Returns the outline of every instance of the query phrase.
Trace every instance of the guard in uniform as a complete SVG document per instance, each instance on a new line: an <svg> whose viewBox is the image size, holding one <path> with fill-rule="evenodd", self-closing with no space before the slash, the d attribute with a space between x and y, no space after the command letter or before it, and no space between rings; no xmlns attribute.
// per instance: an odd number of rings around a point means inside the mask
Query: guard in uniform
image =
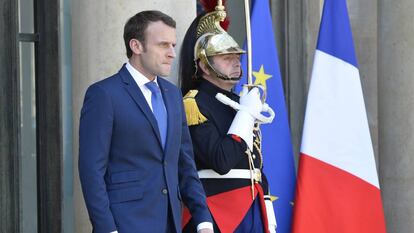
<svg viewBox="0 0 414 233"><path fill-rule="evenodd" d="M261 144L260 130L257 126L255 116L261 112L263 104L260 98L260 94L257 88L250 89L245 88L240 96L232 92L232 88L238 83L241 77L240 56L244 52L229 34L220 27L219 22L225 18L224 6L217 6L214 12L198 16L193 22L185 35L180 60L180 78L188 124L193 144L195 160L199 176L207 196L207 203L214 220L214 231L223 233L238 232L248 233L275 232L276 224L272 205L269 197L267 181L263 171L263 161L260 148ZM195 232L195 227L192 222L189 212L184 209L183 232ZM238 103L242 107L239 111L219 101L215 96L219 93Z"/></svg>

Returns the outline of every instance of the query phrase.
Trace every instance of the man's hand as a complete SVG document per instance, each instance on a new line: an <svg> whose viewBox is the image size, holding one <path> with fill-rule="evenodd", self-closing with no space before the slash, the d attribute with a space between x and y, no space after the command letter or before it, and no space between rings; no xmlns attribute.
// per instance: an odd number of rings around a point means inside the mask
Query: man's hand
<svg viewBox="0 0 414 233"><path fill-rule="evenodd" d="M244 108L243 110L247 110L253 117L259 115L260 115L261 112L263 108L263 105L261 101L259 89L255 87L250 90L249 90L247 86L244 86L243 89L242 94L239 101L240 103Z"/></svg>
<svg viewBox="0 0 414 233"><path fill-rule="evenodd" d="M262 103L260 95L259 87L255 87L249 91L246 85L244 87L238 103L232 100L220 92L216 94L216 99L222 103L227 105L238 111L248 113L253 117L254 121L263 124L267 124L272 122L275 116L273 109L266 103ZM267 113L266 115L260 114L263 112Z"/></svg>
<svg viewBox="0 0 414 233"><path fill-rule="evenodd" d="M253 151L253 138L254 136L253 131L255 120L254 114L259 114L262 108L262 104L260 98L260 94L258 88L254 88L251 90L249 92L247 86L244 86L242 95L240 98L239 110L234 118L230 127L227 134L236 135L244 140L250 151Z"/></svg>
<svg viewBox="0 0 414 233"><path fill-rule="evenodd" d="M204 229L200 229L197 233L213 233L215 232L211 229L205 228Z"/></svg>

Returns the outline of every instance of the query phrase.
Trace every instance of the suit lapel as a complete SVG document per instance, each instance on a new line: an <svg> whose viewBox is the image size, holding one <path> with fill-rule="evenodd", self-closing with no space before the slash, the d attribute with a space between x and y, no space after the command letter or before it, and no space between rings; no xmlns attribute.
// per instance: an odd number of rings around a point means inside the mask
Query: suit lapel
<svg viewBox="0 0 414 233"><path fill-rule="evenodd" d="M140 89L124 65L119 72L123 81L125 85L124 87L132 98L134 100L150 123L157 138L161 146L162 144L157 122L147 102Z"/></svg>

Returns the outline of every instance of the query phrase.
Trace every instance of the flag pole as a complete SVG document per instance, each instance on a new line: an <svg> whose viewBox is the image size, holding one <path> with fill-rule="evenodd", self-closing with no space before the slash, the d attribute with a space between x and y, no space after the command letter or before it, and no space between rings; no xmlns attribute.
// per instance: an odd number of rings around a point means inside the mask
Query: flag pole
<svg viewBox="0 0 414 233"><path fill-rule="evenodd" d="M246 32L247 38L246 36L247 52L246 50L247 56L247 84L249 85L253 84L252 79L252 55L251 36L250 16L250 13L249 0L244 0L245 17L246 25L245 23L246 28Z"/></svg>

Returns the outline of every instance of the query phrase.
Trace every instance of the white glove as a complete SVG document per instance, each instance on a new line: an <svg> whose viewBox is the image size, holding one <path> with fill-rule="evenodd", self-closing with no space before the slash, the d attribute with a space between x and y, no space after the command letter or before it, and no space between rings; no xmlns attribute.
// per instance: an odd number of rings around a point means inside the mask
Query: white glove
<svg viewBox="0 0 414 233"><path fill-rule="evenodd" d="M226 96L221 93L217 93L216 95L216 99L224 104L228 105L229 106L238 111L243 110L248 112L254 117L256 122L262 124L267 124L272 122L275 116L275 114L273 110L267 103L264 103L263 102L261 112L256 111L258 109L254 108L252 109L253 111L252 112L244 106L232 100ZM260 113L263 112L269 113L268 114L268 116L263 115ZM246 88L244 93L248 93Z"/></svg>
<svg viewBox="0 0 414 233"><path fill-rule="evenodd" d="M243 89L242 94L240 98L240 104L242 107L237 113L231 124L228 134L233 134L238 136L243 139L246 143L251 152L253 150L253 138L254 136L253 131L255 120L254 114L259 115L263 109L263 105L260 98L260 93L258 88L254 88L249 91L246 85Z"/></svg>
<svg viewBox="0 0 414 233"><path fill-rule="evenodd" d="M252 116L259 115L260 115L261 112L263 108L263 102L262 104L260 93L258 88L256 87L253 88L249 91L247 86L244 86L243 89L242 94L239 101L240 105L244 107Z"/></svg>
<svg viewBox="0 0 414 233"><path fill-rule="evenodd" d="M267 216L268 222L268 228L270 233L276 233L276 228L277 226L276 219L272 202L270 199L270 196L265 195L265 203Z"/></svg>

